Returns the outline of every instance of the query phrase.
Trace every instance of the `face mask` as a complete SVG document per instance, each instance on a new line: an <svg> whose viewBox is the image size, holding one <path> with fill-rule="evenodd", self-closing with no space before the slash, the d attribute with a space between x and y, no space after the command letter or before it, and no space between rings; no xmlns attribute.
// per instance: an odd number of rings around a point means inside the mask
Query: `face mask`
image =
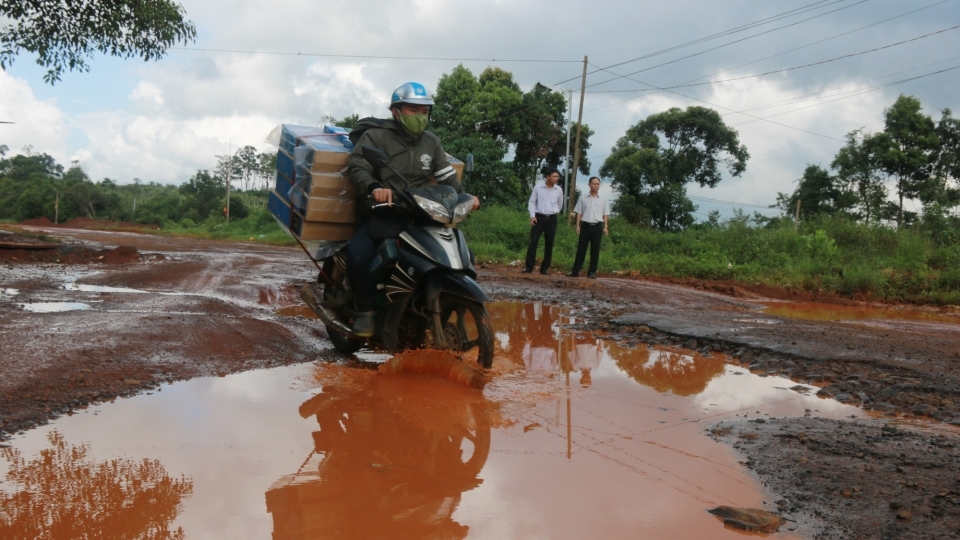
<svg viewBox="0 0 960 540"><path fill-rule="evenodd" d="M399 117L399 121L406 131L412 136L417 137L421 135L425 130L428 121L428 117L426 114L404 115L400 114Z"/></svg>

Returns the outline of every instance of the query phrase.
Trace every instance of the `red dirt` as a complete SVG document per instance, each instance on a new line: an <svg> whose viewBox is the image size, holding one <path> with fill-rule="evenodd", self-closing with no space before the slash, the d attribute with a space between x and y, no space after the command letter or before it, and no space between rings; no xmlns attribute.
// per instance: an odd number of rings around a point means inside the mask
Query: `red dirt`
<svg viewBox="0 0 960 540"><path fill-rule="evenodd" d="M87 264L100 263L114 265L135 263L140 261L139 251L133 246L121 246L111 249L95 249L71 244L69 245L62 245L55 249L46 250L0 249L0 263L13 264L56 263L67 265L72 264Z"/></svg>
<svg viewBox="0 0 960 540"><path fill-rule="evenodd" d="M86 217L77 217L61 223L56 224L46 217L42 217L33 219L21 221L20 225L44 227L69 228L76 229L99 230L139 231L148 230L160 230L161 227L151 224L142 224L130 222L118 222L106 220L99 220Z"/></svg>

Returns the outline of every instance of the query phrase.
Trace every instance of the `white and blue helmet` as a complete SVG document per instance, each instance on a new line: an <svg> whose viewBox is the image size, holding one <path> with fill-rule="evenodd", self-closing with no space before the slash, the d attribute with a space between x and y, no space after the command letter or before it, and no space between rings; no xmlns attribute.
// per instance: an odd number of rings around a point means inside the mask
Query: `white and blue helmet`
<svg viewBox="0 0 960 540"><path fill-rule="evenodd" d="M392 95L390 106L392 108L398 106L402 103L433 106L434 102L430 94L425 87L420 82L411 81L402 84L395 89Z"/></svg>

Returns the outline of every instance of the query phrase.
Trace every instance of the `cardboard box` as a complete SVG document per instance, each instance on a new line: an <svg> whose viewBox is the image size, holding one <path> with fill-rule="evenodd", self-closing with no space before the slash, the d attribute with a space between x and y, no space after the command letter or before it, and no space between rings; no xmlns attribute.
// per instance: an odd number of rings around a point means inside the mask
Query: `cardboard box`
<svg viewBox="0 0 960 540"><path fill-rule="evenodd" d="M277 173L285 177L288 181L292 182L295 178L295 168L293 155L283 149L279 149L277 155L276 167Z"/></svg>
<svg viewBox="0 0 960 540"><path fill-rule="evenodd" d="M464 168L465 164L453 157L448 154L447 157L450 164L454 169L456 176L457 180L462 182Z"/></svg>
<svg viewBox="0 0 960 540"><path fill-rule="evenodd" d="M310 240L337 241L350 239L353 235L354 227L352 223L334 223L306 221L302 215L296 212L291 203L272 189L268 198L268 209L292 234L305 241Z"/></svg>
<svg viewBox="0 0 960 540"><path fill-rule="evenodd" d="M275 184L273 189L284 199L289 200L288 194L293 186L293 182L282 175L278 173L275 177Z"/></svg>
<svg viewBox="0 0 960 540"><path fill-rule="evenodd" d="M352 184L347 176L336 173L311 173L301 170L297 179L297 184L309 197L348 198L355 198L355 192Z"/></svg>
<svg viewBox="0 0 960 540"><path fill-rule="evenodd" d="M290 192L289 200L294 205L294 209L305 218L307 222L353 223L355 219L356 202L354 198L310 197L305 194L299 186L295 186Z"/></svg>
<svg viewBox="0 0 960 540"><path fill-rule="evenodd" d="M317 173L345 173L349 161L350 151L342 145L338 146L331 144L322 144L315 141L306 141L304 145L297 147L294 154L297 175L302 172Z"/></svg>
<svg viewBox="0 0 960 540"><path fill-rule="evenodd" d="M334 241L350 240L354 233L354 225L351 223L335 223L307 221L299 214L295 210L291 212L291 219L290 230L302 240L306 241L311 240Z"/></svg>

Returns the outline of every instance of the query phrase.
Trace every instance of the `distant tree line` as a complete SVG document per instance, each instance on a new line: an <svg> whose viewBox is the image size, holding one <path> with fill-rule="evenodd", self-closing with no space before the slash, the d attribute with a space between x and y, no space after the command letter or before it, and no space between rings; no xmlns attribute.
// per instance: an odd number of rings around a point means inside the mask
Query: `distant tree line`
<svg viewBox="0 0 960 540"><path fill-rule="evenodd" d="M862 129L849 132L846 143L835 156L828 169L818 165L808 165L795 190L791 194L779 193L776 205L788 213L794 213L798 204L801 219L822 214L832 215L841 214L869 224L894 223L901 228L920 222L934 232L957 227L956 218L950 214L960 203L960 119L954 118L950 109L944 109L938 121L923 113L920 101L916 97L901 95L892 106L884 111L884 130L871 134ZM922 213L905 208L905 201L920 201ZM895 200L888 200L892 190Z"/></svg>
<svg viewBox="0 0 960 540"><path fill-rule="evenodd" d="M217 166L211 170L199 170L180 186L164 185L154 182L143 183L138 178L125 185L109 178L94 182L76 161L67 169L45 153L35 154L28 146L23 154L6 157L7 148L0 145L0 220L20 221L42 217L63 222L76 217L161 225L179 224L190 226L211 219L222 219L226 195L226 178L229 170L233 195L230 202L230 218L241 219L248 215L252 207L265 206L266 192L272 180L276 156L272 153L258 153L253 146L242 147L230 158L217 155Z"/></svg>

